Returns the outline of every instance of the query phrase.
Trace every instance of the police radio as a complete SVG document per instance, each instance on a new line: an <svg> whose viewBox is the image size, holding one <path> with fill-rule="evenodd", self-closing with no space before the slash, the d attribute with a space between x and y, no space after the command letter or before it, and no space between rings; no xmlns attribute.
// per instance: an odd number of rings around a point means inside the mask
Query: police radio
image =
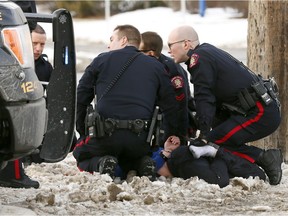
<svg viewBox="0 0 288 216"><path fill-rule="evenodd" d="M261 100L267 105L269 105L272 101L272 99L270 95L269 95L265 86L262 79L259 79L259 81L254 83L254 84L251 85L254 90L259 97L260 95Z"/></svg>

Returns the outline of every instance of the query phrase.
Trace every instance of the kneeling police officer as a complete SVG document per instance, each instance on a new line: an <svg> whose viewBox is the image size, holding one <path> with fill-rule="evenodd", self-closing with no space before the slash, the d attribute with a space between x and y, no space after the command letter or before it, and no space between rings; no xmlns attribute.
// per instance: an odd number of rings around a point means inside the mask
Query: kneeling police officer
<svg viewBox="0 0 288 216"><path fill-rule="evenodd" d="M155 169L154 162L149 156L151 155L150 144L147 140L150 125L156 103L156 101L168 122L167 135L178 134L177 124L178 120L176 115L178 107L176 102L174 90L163 65L155 59L142 54L138 49L141 41L141 35L136 27L129 25L122 25L115 28L111 37L109 47L110 51L101 54L93 60L91 64L87 67L83 76L80 80L77 91L77 127L80 137L73 152L73 154L77 161L78 169L90 172L99 172L102 174L108 173L113 179L117 163L126 174L129 170L136 170L139 176L148 176L152 181L155 177ZM87 110L95 95L97 95L95 111L89 111L87 115ZM89 132L85 134L85 118L88 120Z"/></svg>
<svg viewBox="0 0 288 216"><path fill-rule="evenodd" d="M208 142L214 143L223 147L237 155L262 167L269 178L270 185L276 185L280 183L282 176L282 172L281 165L283 161L282 153L280 149L270 149L266 150L247 144L265 137L273 133L279 126L281 120L280 107L280 103L277 97L278 91L276 83L271 79L266 80L253 72L246 66L226 52L208 43L200 43L197 32L190 26L179 26L170 32L168 39L169 52L176 63L186 62L188 72L189 71L194 88L194 93L196 112L196 116L200 133L197 145L204 145Z"/></svg>

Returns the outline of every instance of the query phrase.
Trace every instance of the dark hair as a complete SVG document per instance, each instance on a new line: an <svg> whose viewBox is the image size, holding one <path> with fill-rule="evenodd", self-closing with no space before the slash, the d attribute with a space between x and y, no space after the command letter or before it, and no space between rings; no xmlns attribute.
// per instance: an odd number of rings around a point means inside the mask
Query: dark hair
<svg viewBox="0 0 288 216"><path fill-rule="evenodd" d="M32 32L34 32L40 34L46 34L45 29L44 31L43 27L38 24L37 24L35 28Z"/></svg>
<svg viewBox="0 0 288 216"><path fill-rule="evenodd" d="M154 51L156 56L159 57L160 57L163 47L163 41L161 37L155 32L152 32L148 31L141 34L143 46L143 49L141 50L150 51Z"/></svg>
<svg viewBox="0 0 288 216"><path fill-rule="evenodd" d="M139 30L135 27L131 25L118 25L114 30L114 31L118 30L118 35L119 37L123 37L126 36L128 40L129 43L137 47L138 48L140 44L141 40L141 36Z"/></svg>

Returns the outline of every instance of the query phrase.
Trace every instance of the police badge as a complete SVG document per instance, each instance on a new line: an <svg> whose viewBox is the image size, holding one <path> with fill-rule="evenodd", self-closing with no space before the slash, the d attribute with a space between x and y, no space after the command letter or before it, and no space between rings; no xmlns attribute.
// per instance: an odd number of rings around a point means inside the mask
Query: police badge
<svg viewBox="0 0 288 216"><path fill-rule="evenodd" d="M175 89L183 88L184 82L182 77L180 76L176 76L172 78L171 81L172 84Z"/></svg>
<svg viewBox="0 0 288 216"><path fill-rule="evenodd" d="M192 54L190 61L189 68L192 68L194 66L198 63L199 55L194 53L195 54Z"/></svg>

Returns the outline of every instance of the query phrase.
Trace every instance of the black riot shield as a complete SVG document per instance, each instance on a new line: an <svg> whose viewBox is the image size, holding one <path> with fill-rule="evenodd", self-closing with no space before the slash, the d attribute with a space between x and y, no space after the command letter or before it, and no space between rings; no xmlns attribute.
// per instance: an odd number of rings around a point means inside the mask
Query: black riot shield
<svg viewBox="0 0 288 216"><path fill-rule="evenodd" d="M51 75L47 89L47 98L48 120L47 131L44 137L40 154L40 157L44 159L48 162L56 162L64 159L67 155L71 147L74 133L76 118L76 83L75 54L74 35L72 18L70 12L64 9L58 9L50 16L38 14L25 14L28 20L34 20L40 22L52 22L53 31L54 53L54 69Z"/></svg>

